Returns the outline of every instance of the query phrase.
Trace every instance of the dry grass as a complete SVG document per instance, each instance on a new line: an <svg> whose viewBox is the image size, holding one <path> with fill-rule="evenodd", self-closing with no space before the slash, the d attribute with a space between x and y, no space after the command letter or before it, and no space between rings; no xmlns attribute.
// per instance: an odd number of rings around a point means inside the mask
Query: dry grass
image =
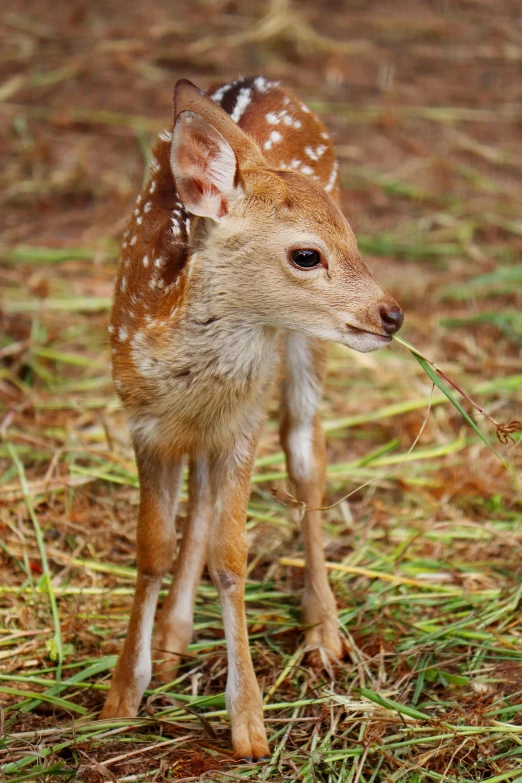
<svg viewBox="0 0 522 783"><path fill-rule="evenodd" d="M110 376L106 323L123 220L139 188L152 132L169 121L171 85L185 75L203 85L249 71L283 79L320 111L333 131L341 158L345 206L370 267L406 309L405 337L439 363L500 422L520 418L522 369L520 144L519 11L514 3L443 6L403 2L384 15L375 1L359 9L297 5L251 3L241 12L224 2L169 9L156 2L114 3L103 12L76 1L54 10L35 0L6 4L0 15L0 118L4 127L0 173L1 251L0 390L0 574L0 774L4 781L301 781L317 783L522 782L522 625L522 506L518 482L519 450L499 445L507 472L437 391L428 422L414 453L407 454L424 421L432 386L412 357L399 347L363 357L332 345L323 413L329 444L328 500L332 503L369 480L373 482L325 514L326 552L350 654L334 673L312 671L304 661L298 594L303 572L297 522L284 504L285 474L272 405L253 480L248 522L251 550L246 604L254 661L263 692L272 758L266 765L239 766L232 761L224 700L226 653L216 593L206 577L198 594L195 638L182 669L167 687L152 683L137 721L95 722L126 625L133 588L137 477L127 432Z"/></svg>

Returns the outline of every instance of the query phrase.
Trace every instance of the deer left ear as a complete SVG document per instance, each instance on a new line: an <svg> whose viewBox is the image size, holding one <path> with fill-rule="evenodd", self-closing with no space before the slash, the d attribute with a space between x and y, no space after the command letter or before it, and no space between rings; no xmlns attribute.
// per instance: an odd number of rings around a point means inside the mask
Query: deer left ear
<svg viewBox="0 0 522 783"><path fill-rule="evenodd" d="M239 199L243 194L237 173L238 164L232 147L222 134L210 123L192 111L183 111L177 117L173 134L170 162L179 195L186 209L193 214L219 221L228 211L231 204Z"/></svg>

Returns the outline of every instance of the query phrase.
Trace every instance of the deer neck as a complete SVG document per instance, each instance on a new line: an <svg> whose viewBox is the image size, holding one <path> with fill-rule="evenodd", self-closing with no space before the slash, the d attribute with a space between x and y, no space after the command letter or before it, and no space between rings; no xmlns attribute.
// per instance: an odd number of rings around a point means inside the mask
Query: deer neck
<svg viewBox="0 0 522 783"><path fill-rule="evenodd" d="M231 381L251 382L272 372L278 332L274 327L260 323L248 313L242 314L228 306L226 277L220 276L221 264L214 259L211 252L204 245L190 256L188 273L190 278L182 326L183 344L190 345L191 353L215 372Z"/></svg>

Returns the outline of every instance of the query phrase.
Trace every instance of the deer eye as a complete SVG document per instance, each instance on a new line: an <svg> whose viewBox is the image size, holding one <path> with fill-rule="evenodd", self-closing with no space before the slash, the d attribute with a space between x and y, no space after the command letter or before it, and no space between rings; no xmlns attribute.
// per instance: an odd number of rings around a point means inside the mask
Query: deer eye
<svg viewBox="0 0 522 783"><path fill-rule="evenodd" d="M290 255L292 261L298 268L305 269L311 269L321 264L321 257L319 251L312 249L299 249L291 252Z"/></svg>

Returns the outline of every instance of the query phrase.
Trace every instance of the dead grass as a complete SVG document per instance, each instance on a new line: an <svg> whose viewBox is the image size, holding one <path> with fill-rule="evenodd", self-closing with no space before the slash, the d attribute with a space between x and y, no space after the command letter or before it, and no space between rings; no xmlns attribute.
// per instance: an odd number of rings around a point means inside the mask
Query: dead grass
<svg viewBox="0 0 522 783"><path fill-rule="evenodd" d="M379 3L350 7L251 3L241 10L225 2L185 4L174 11L158 3L110 4L105 11L77 2L52 7L30 0L23 5L7 2L0 15L0 116L3 126L0 175L1 402L0 483L0 772L4 781L304 781L308 783L522 782L522 705L522 513L519 450L500 445L507 472L437 391L426 428L413 454L407 454L422 425L432 389L421 368L398 346L381 354L357 355L332 345L323 414L329 442L328 502L332 503L371 479L371 484L325 514L326 552L350 654L332 678L305 666L299 611L302 559L295 518L283 504L286 472L276 437L275 402L264 433L253 483L248 522L251 543L247 607L253 657L265 700L272 760L266 765L238 766L232 760L224 700L226 654L216 593L206 577L198 594L195 637L184 665L167 687L152 683L137 721L96 722L128 616L134 581L134 533L138 492L134 461L119 403L112 388L105 326L123 221L141 181L152 132L169 121L172 84L183 75L203 85L244 72L263 72L292 86L321 113L334 132L341 156L345 206L370 267L406 309L405 338L436 360L500 422L520 418L522 369L520 144L519 11L515 3L437 5L402 2L383 13Z"/></svg>

